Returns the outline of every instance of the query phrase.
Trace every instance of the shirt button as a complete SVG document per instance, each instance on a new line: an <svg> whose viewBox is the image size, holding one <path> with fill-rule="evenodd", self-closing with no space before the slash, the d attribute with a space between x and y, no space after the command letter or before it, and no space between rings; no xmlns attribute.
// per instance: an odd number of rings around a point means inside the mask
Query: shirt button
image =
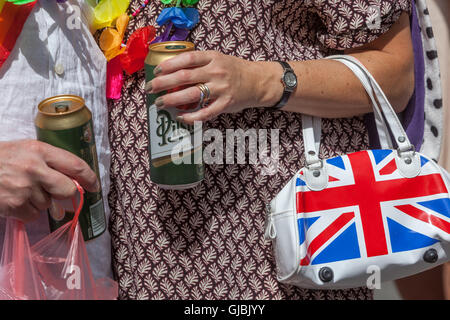
<svg viewBox="0 0 450 320"><path fill-rule="evenodd" d="M65 70L64 71L64 66L60 63L56 63L54 69L55 73L60 76L63 75Z"/></svg>

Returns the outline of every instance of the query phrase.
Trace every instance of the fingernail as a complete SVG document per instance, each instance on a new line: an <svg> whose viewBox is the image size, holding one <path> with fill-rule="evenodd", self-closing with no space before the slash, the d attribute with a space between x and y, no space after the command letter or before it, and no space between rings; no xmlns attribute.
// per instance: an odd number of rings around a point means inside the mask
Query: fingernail
<svg viewBox="0 0 450 320"><path fill-rule="evenodd" d="M158 108L162 108L164 106L164 102L162 98L160 97L159 97L155 100L155 104Z"/></svg>
<svg viewBox="0 0 450 320"><path fill-rule="evenodd" d="M177 116L176 119L178 122L183 122L184 121L184 117L182 116Z"/></svg>
<svg viewBox="0 0 450 320"><path fill-rule="evenodd" d="M152 84L150 80L149 82L147 82L145 86L145 90L147 93L151 92L152 88Z"/></svg>
<svg viewBox="0 0 450 320"><path fill-rule="evenodd" d="M153 73L155 74L153 75L159 75L157 74L161 73L162 70L159 66L155 68Z"/></svg>

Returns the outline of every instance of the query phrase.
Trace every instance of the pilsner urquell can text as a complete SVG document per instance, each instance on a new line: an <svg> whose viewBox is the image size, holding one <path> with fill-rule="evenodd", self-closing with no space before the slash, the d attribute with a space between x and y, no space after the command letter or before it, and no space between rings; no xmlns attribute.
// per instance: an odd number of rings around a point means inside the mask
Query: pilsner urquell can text
<svg viewBox="0 0 450 320"><path fill-rule="evenodd" d="M203 180L204 174L204 168L201 158L201 139L194 139L194 126L185 124L181 122L176 121L176 117L179 112L191 108L191 106L183 106L175 108L170 108L158 109L155 104L155 100L168 92L163 92L156 94L147 94L148 119L150 166L150 177L153 182L163 189L169 189L180 190L194 187ZM162 62L181 53L194 50L194 44L190 42L180 41L171 41L152 44L149 48L149 53L145 61L146 81L151 81L154 77L154 68ZM176 88L169 91L172 92L183 88ZM182 150L182 152L175 151Z"/></svg>

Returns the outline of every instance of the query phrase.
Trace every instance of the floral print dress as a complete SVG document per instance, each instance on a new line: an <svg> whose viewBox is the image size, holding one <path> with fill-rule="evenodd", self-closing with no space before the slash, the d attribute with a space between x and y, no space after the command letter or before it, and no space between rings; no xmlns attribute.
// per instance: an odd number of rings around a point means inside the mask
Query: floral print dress
<svg viewBox="0 0 450 320"><path fill-rule="evenodd" d="M327 291L303 289L279 283L276 278L276 269L271 243L264 239L265 206L304 164L300 114L251 108L237 114L224 114L204 124L203 129L215 128L225 134L226 129L279 129L279 161L277 174L266 175L259 164L219 164L205 165L205 180L194 188L182 191L169 191L160 189L150 181L148 147L146 98L144 92L145 74L141 71L126 77L121 99L109 101L109 132L112 151L111 188L109 200L112 212L110 226L113 242L113 266L119 283L121 299L371 299L373 293L366 288ZM251 60L302 60L319 59L344 49L364 45L389 30L403 12L412 10L410 0L200 0L197 6L200 13L200 23L192 30L188 39L196 44L197 50L213 50ZM322 132L321 157L330 157L369 148L367 130L361 117L322 120ZM147 25L156 25L156 18L164 6L159 1L153 0L130 24L127 36L133 31ZM131 0L130 10L138 9L141 1Z"/></svg>

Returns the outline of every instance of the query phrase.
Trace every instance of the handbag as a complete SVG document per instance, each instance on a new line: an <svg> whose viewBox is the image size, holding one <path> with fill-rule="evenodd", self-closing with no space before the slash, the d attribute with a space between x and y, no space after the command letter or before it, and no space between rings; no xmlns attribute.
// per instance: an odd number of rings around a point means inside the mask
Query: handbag
<svg viewBox="0 0 450 320"><path fill-rule="evenodd" d="M382 149L360 151L328 159L319 159L320 130L321 120L302 114L303 135L306 165L296 173L267 207L265 238L272 241L277 268L277 277L280 282L305 288L320 289L340 289L373 285L371 276L377 271L379 281L388 281L408 276L432 268L449 260L450 248L450 204L449 193L450 175L427 156L414 150L395 112L378 84L366 68L353 56L336 55L329 58L345 64L360 80L372 102Z"/></svg>

